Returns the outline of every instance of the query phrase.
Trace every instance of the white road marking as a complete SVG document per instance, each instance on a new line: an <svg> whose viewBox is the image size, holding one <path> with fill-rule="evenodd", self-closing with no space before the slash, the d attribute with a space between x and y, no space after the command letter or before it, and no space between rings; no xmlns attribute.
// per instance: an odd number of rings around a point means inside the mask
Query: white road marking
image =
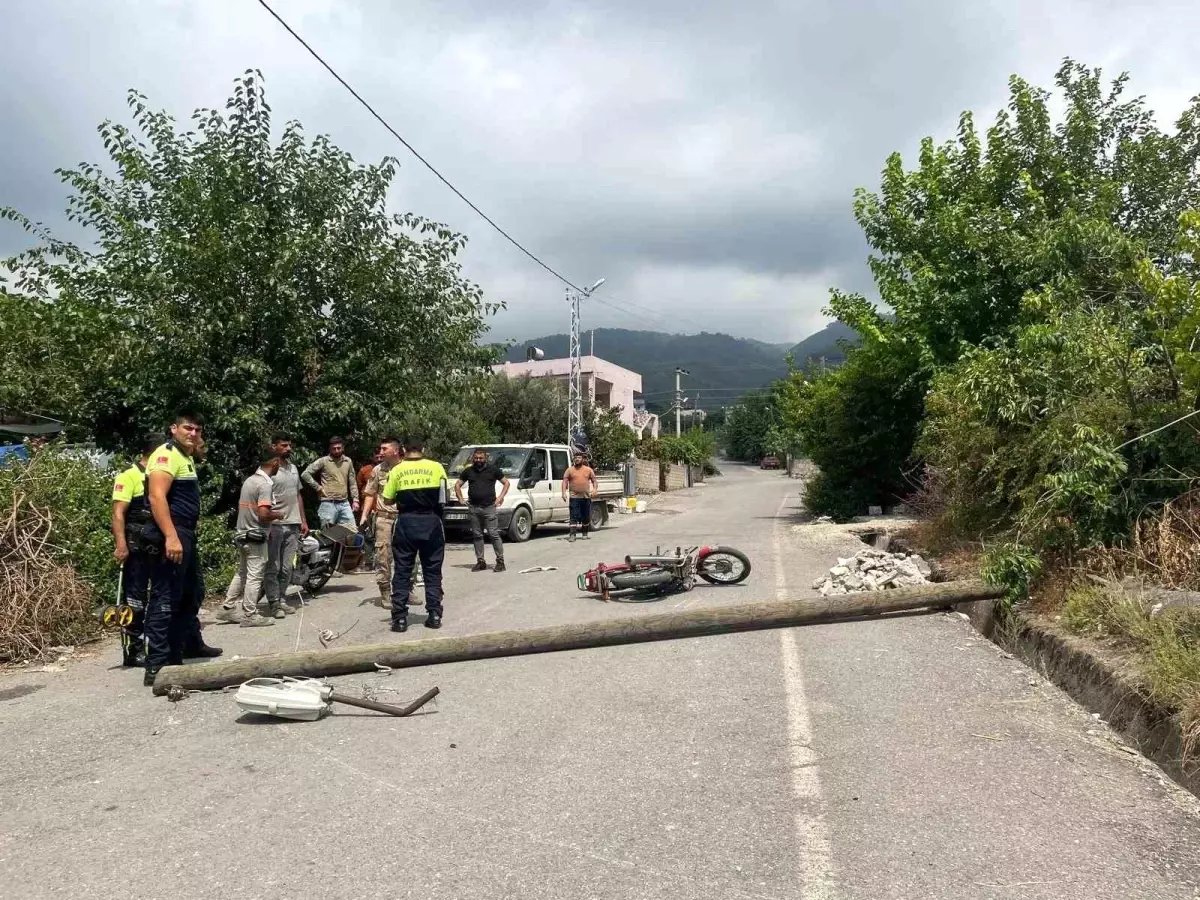
<svg viewBox="0 0 1200 900"><path fill-rule="evenodd" d="M819 755L812 747L812 732L808 709L801 656L794 629L783 629L780 633L788 723L789 750L793 793L797 803L794 821L799 850L803 900L830 900L835 896L832 854L818 764ZM781 518L789 497L784 496L777 511L773 542L776 596L780 600L787 599L787 585L783 559L782 529L786 527Z"/></svg>

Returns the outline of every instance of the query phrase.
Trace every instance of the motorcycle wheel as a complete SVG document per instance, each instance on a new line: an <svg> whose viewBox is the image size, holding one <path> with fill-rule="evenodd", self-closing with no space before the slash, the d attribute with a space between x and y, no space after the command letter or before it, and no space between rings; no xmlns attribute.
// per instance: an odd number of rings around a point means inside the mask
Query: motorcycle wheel
<svg viewBox="0 0 1200 900"><path fill-rule="evenodd" d="M328 569L321 573L315 573L308 576L304 583L305 589L311 593L315 593L324 587L326 583L330 580L332 573L332 569Z"/></svg>
<svg viewBox="0 0 1200 900"><path fill-rule="evenodd" d="M751 563L745 554L733 548L720 546L715 548L698 563L697 574L708 583L728 585L740 583L748 577L751 571Z"/></svg>
<svg viewBox="0 0 1200 900"><path fill-rule="evenodd" d="M640 589L662 586L671 582L675 578L669 571L660 570L635 571L619 573L608 576L613 590Z"/></svg>

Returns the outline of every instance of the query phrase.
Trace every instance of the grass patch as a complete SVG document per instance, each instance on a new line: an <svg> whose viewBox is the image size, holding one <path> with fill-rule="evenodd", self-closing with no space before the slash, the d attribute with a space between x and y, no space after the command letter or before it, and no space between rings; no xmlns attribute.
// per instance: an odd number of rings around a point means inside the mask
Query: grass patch
<svg viewBox="0 0 1200 900"><path fill-rule="evenodd" d="M1061 613L1063 625L1072 633L1088 638L1107 641L1131 652L1132 660L1151 697L1178 712L1184 737L1184 764L1195 758L1200 748L1200 609L1189 607L1168 608L1155 618L1148 618L1144 603L1138 597L1096 586L1075 587L1068 592Z"/></svg>

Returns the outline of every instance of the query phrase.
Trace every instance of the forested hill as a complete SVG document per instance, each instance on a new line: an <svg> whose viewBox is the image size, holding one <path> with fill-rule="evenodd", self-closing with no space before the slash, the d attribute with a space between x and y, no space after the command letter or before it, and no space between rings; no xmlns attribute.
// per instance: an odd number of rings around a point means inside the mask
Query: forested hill
<svg viewBox="0 0 1200 900"><path fill-rule="evenodd" d="M839 323L834 323L794 346L766 343L719 333L704 333L688 335L648 331L602 328L594 329L595 356L642 374L645 399L654 408L669 402L677 366L691 373L683 379L685 394L690 397L699 392L702 406L710 407L734 400L743 392L765 386L787 373L785 355L792 350L801 365L808 358L825 357L828 364L837 364L844 354L837 344L838 339L853 336L854 332ZM547 358L565 357L568 352L568 334L554 334L523 341L508 349L507 360L520 361L526 359L526 347L533 345L543 350ZM583 353L587 355L592 345L592 331L583 333Z"/></svg>

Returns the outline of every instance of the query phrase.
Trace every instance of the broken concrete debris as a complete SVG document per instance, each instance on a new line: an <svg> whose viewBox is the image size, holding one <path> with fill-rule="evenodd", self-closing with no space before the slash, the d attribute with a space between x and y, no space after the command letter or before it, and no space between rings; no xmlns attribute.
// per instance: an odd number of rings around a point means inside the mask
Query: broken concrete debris
<svg viewBox="0 0 1200 900"><path fill-rule="evenodd" d="M865 591L879 591L887 589L928 583L932 573L929 563L919 555L910 553L891 553L876 549L864 549L852 557L839 559L826 575L813 582L812 587L823 595L840 594Z"/></svg>

